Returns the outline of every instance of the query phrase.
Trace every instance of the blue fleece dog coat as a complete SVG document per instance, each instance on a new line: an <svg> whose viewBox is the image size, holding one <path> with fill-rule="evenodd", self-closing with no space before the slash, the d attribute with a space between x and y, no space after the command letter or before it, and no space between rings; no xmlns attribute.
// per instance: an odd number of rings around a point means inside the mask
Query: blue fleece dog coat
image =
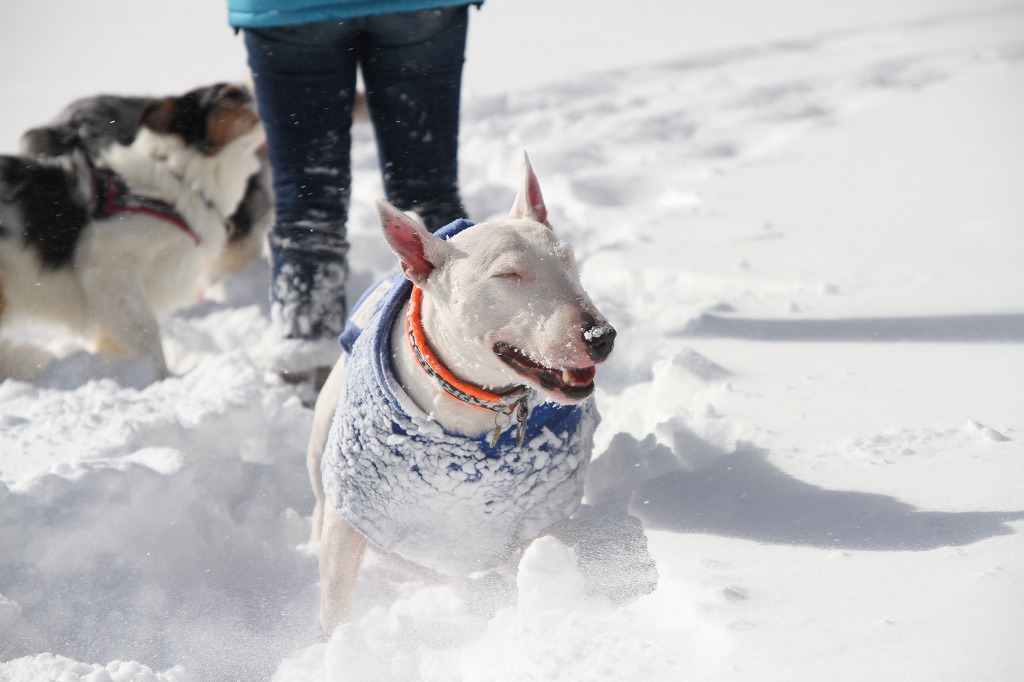
<svg viewBox="0 0 1024 682"><path fill-rule="evenodd" d="M515 426L506 430L492 448L489 432L474 438L448 432L416 406L394 379L389 346L390 329L411 293L411 283L397 272L369 289L357 304L341 340L347 352L345 385L334 418L322 463L323 485L328 501L376 546L443 573L465 574L494 567L513 556L522 541L534 538L551 526L569 517L579 506L598 417L590 399L580 405L538 404L531 410L522 447L517 445ZM436 233L445 239L474 225L461 219Z"/></svg>

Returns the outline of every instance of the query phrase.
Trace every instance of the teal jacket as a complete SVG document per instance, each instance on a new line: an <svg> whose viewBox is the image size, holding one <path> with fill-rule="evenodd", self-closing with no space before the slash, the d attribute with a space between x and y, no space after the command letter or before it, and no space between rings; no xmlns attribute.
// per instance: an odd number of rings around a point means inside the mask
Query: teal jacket
<svg viewBox="0 0 1024 682"><path fill-rule="evenodd" d="M371 15L426 10L451 6L480 5L484 0L228 0L229 22L233 28L263 28L333 20L342 20Z"/></svg>

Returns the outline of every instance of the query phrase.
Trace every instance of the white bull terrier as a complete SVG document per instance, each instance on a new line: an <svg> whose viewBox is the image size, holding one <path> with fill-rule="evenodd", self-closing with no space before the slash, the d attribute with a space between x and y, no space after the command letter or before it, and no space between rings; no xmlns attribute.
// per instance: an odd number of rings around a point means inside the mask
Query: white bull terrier
<svg viewBox="0 0 1024 682"><path fill-rule="evenodd" d="M312 541L320 544L321 609L319 622L325 635L351 617L352 596L366 543L447 575L463 575L511 564L530 541L569 517L580 504L597 416L591 401L596 366L611 353L616 333L582 288L573 252L551 229L537 178L524 154L524 179L508 219L476 224L461 219L432 235L418 222L381 199L376 206L384 236L401 263L401 271L370 288L357 305L341 341L347 352L333 369L317 400L307 462L316 498Z"/></svg>

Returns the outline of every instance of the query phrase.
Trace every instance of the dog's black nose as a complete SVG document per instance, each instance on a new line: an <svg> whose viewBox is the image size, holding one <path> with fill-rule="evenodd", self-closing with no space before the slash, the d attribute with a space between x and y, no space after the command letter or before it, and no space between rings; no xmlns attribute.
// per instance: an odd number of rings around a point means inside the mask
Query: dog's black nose
<svg viewBox="0 0 1024 682"><path fill-rule="evenodd" d="M607 322L597 322L591 319L586 322L582 329L582 337L586 344L589 357L596 362L600 362L606 359L612 351L616 334L615 329Z"/></svg>

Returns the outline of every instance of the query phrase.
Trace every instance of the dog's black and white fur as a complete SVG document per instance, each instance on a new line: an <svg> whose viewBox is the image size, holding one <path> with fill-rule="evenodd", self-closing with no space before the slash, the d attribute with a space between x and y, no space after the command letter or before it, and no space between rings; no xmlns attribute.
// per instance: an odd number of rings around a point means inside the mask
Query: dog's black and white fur
<svg viewBox="0 0 1024 682"><path fill-rule="evenodd" d="M66 106L49 124L28 130L21 137L20 150L23 155L41 160L57 159L77 152L84 153L91 162L99 163L105 151L114 144L130 145L137 134L144 109L157 102L159 98L105 94L78 99ZM266 235L273 222L273 208L270 167L263 149L257 152L261 168L249 178L245 193L236 210L227 220L228 240L219 258L209 265L208 279L215 279L228 272L238 270L262 255ZM223 86L219 84L202 89L211 92Z"/></svg>
<svg viewBox="0 0 1024 682"><path fill-rule="evenodd" d="M238 209L251 177L262 168L257 153L265 138L249 93L233 85L218 85L144 103L140 109L138 130L130 144L116 143L99 151L98 172L85 149L43 161L25 156L0 156L0 325L20 316L58 321L90 337L98 348L128 356L152 358L160 375L168 374L157 322L162 317L195 297L201 278L220 257L228 240L229 219ZM126 187L128 195L122 203L136 208L112 210L111 187Z"/></svg>

